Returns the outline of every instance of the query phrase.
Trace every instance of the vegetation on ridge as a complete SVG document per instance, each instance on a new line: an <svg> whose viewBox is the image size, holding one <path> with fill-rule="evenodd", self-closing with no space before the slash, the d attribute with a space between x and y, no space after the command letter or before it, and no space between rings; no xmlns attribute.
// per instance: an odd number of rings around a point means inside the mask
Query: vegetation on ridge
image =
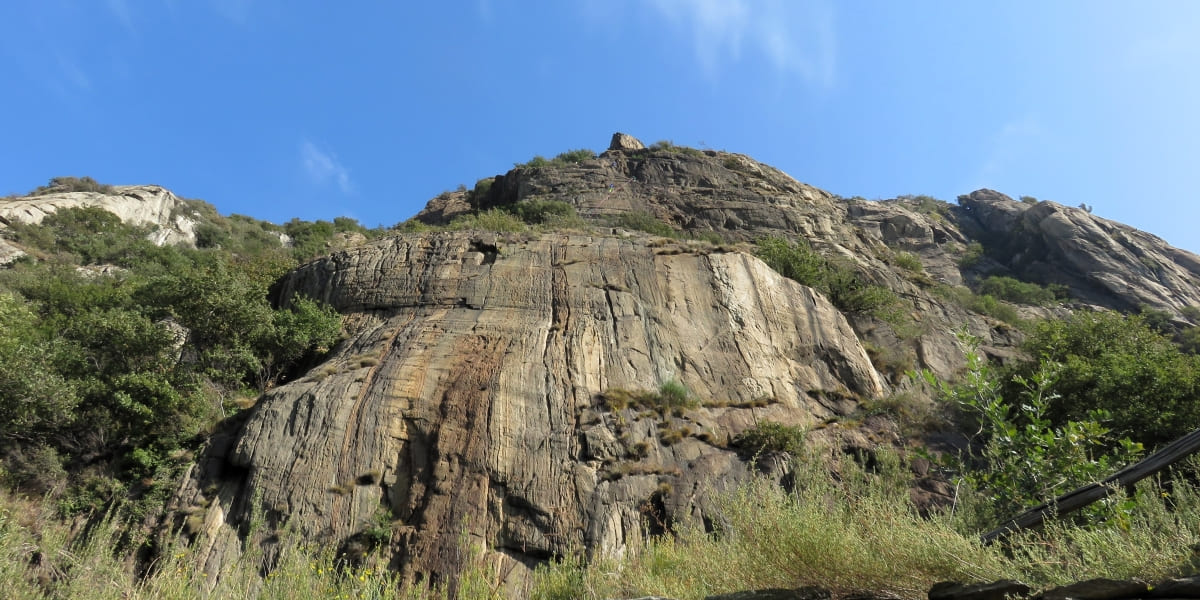
<svg viewBox="0 0 1200 600"><path fill-rule="evenodd" d="M4 485L33 494L50 494L64 513L86 512L128 498L138 498L141 509L148 509L170 492L175 474L218 420L238 410L239 405L317 358L338 339L341 315L306 298L298 298L285 307L271 307L267 288L296 262L279 242L271 251L236 255L223 248L158 247L146 239L147 228L129 226L107 211L95 207L60 209L37 226L16 224L5 232L42 260L24 260L0 273L0 450ZM225 246L238 247L239 241L230 237Z"/></svg>

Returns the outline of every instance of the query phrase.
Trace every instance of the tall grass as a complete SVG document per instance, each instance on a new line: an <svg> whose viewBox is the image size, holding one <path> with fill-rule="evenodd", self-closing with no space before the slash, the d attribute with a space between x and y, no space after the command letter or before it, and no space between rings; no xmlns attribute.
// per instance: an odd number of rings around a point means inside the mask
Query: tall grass
<svg viewBox="0 0 1200 600"><path fill-rule="evenodd" d="M960 499L956 514L945 512L922 519L909 501L907 472L894 455L880 452L870 474L845 456L830 474L828 462L809 458L796 463L790 492L765 479L754 480L721 497L711 532L695 524L680 524L674 535L651 539L619 559L599 557L587 563L577 556L540 568L526 586L508 587L503 574L478 551L453 595L447 589L406 586L370 557L359 568L338 567L331 548L314 546L283 532L272 570L262 576L262 549L251 545L218 573L205 572L192 546L180 543L164 547L146 577L131 576L132 554L113 548L126 548L127 531L117 519L105 519L86 536L73 536L67 525L45 518L39 504L0 494L0 588L8 599L182 600L195 598L284 600L460 598L464 600L521 597L549 600L662 596L686 600L717 593L756 588L816 585L844 594L860 591L917 600L937 581L983 582L1012 577L1042 588L1098 577L1160 579L1189 572L1192 545L1200 538L1200 495L1194 486L1179 481L1167 486L1145 485L1135 503L1121 497L1109 502L1113 516L1100 524L1052 523L1042 531L1014 535L1002 545L983 547L976 531L964 530L962 512L986 500L969 494Z"/></svg>
<svg viewBox="0 0 1200 600"><path fill-rule="evenodd" d="M196 547L183 543L172 543L162 550L143 578L133 576L133 551L115 550L129 547L125 524L112 517L103 519L86 535L73 535L66 524L42 517L53 512L36 502L24 501L0 492L0 589L4 598L14 600L72 599L101 600L328 600L339 599L412 600L429 598L447 600L452 596L448 588L406 585L371 557L361 567L340 566L331 547L314 545L284 533L272 568L263 576L263 549L253 544L245 546L240 560L229 561L220 572L207 572L196 554ZM455 597L465 600L505 598L503 584L505 576L485 561L476 548L468 569L461 575Z"/></svg>
<svg viewBox="0 0 1200 600"><path fill-rule="evenodd" d="M754 480L722 498L720 525L710 534L696 527L683 527L676 536L659 539L620 562L602 560L586 566L574 561L549 565L537 575L533 598L548 600L582 597L613 598L652 595L684 599L752 588L822 586L838 594L862 592L908 599L924 598L934 582L950 580L971 583L1013 578L1044 588L1097 577L1138 577L1151 581L1185 573L1191 545L1200 535L1200 495L1191 487L1177 483L1170 499L1174 507L1169 511L1160 494L1145 491L1133 511L1100 527L1056 523L1039 532L1029 532L1010 538L1005 545L982 546L976 531L963 530L963 520L947 512L922 519L910 503L905 478L895 459L883 456L881 474L868 475L845 458L838 482L814 462L798 463L793 493L765 480Z"/></svg>

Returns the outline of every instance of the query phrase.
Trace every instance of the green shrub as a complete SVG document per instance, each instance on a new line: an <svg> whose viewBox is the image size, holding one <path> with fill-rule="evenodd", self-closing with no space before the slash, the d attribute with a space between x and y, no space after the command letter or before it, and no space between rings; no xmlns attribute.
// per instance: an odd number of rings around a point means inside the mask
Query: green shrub
<svg viewBox="0 0 1200 600"><path fill-rule="evenodd" d="M11 234L18 242L48 253L66 255L73 261L82 264L96 264L118 262L140 240L148 233L150 229L124 224L117 215L98 207L72 207L61 209L46 216L39 225L33 225L16 222L11 225Z"/></svg>
<svg viewBox="0 0 1200 600"><path fill-rule="evenodd" d="M525 163L515 163L513 167L520 168L542 168L550 165L550 161L540 155L536 155Z"/></svg>
<svg viewBox="0 0 1200 600"><path fill-rule="evenodd" d="M693 148L675 145L669 140L660 140L650 145L648 148L651 151L667 152L681 154L685 154L691 156L702 157L706 156L703 151Z"/></svg>
<svg viewBox="0 0 1200 600"><path fill-rule="evenodd" d="M329 245L336 231L333 223L322 220L311 222L294 218L283 226L285 233L292 238L292 253L296 260L305 261L328 253Z"/></svg>
<svg viewBox="0 0 1200 600"><path fill-rule="evenodd" d="M915 273L920 273L924 272L923 265L917 256L909 252L898 252L893 255L893 261L895 265L902 268Z"/></svg>
<svg viewBox="0 0 1200 600"><path fill-rule="evenodd" d="M679 236L678 232L668 224L645 212L625 212L617 216L615 223L617 227L641 231L662 237L675 238Z"/></svg>
<svg viewBox="0 0 1200 600"><path fill-rule="evenodd" d="M899 298L890 290L884 287L868 283L853 267L826 259L818 254L803 240L792 242L776 237L769 237L758 241L756 255L778 273L821 292L827 296L831 302L841 310L851 312L881 313L899 303Z"/></svg>
<svg viewBox="0 0 1200 600"><path fill-rule="evenodd" d="M1092 410L1105 410L1112 415L1108 422L1117 436L1127 436L1152 448L1195 430L1200 418L1200 357L1184 353L1168 338L1148 326L1140 316L1105 312L1078 312L1065 319L1040 322L1023 344L1024 350L1040 361L1061 365L1049 390L1054 396L1047 409L1047 416L1056 424L1085 419ZM1038 363L1028 362L1012 366L1011 373L1029 380L1036 371Z"/></svg>
<svg viewBox="0 0 1200 600"><path fill-rule="evenodd" d="M453 231L474 230L517 233L526 231L528 228L525 222L518 216L498 208L494 208L487 211L460 216L454 219L449 225L449 229Z"/></svg>
<svg viewBox="0 0 1200 600"><path fill-rule="evenodd" d="M1025 195L1020 197L1019 199L1021 203L1036 205L1040 201L1036 197Z"/></svg>
<svg viewBox="0 0 1200 600"><path fill-rule="evenodd" d="M640 391L636 392L620 388L613 388L605 391L601 396L603 406L613 411L629 409L648 409L655 410L661 413L672 412L680 412L698 407L699 403L682 384L674 380L669 380L661 385L657 391Z"/></svg>
<svg viewBox="0 0 1200 600"><path fill-rule="evenodd" d="M574 164L596 158L595 152L589 149L577 149L564 152L557 155L552 161L554 164Z"/></svg>
<svg viewBox="0 0 1200 600"><path fill-rule="evenodd" d="M1005 276L989 276L980 283L978 292L983 295L988 295L1011 302L1022 304L1047 306L1053 304L1067 292L1065 286L1055 285L1044 287Z"/></svg>
<svg viewBox="0 0 1200 600"><path fill-rule="evenodd" d="M926 383L941 391L942 398L966 413L968 430L977 431L975 442L981 449L978 455L961 459L954 469L977 491L988 496L990 513L984 516L984 527L1087 483L1103 479L1119 468L1134 462L1143 449L1141 445L1126 438L1118 439L1101 423L1111 420L1111 412L1092 407L1075 418L1054 422L1048 417L1058 396L1053 392L1062 373L1061 365L1041 359L1029 367L1029 377L1015 375L1005 384L1002 375L988 366L977 350L978 340L971 339L967 355L967 374L957 386L946 385L925 371ZM1015 392L1015 400L1005 400L1004 387ZM1094 507L1091 518L1102 518L1102 507Z"/></svg>
<svg viewBox="0 0 1200 600"><path fill-rule="evenodd" d="M821 289L827 268L825 259L814 251L803 239L793 243L779 237L768 237L758 241L755 254L769 266L781 275L807 286Z"/></svg>
<svg viewBox="0 0 1200 600"><path fill-rule="evenodd" d="M905 195L897 198L898 200L909 203L913 206L913 211L933 217L935 220L942 221L949 213L949 204L945 202L928 195Z"/></svg>
<svg viewBox="0 0 1200 600"><path fill-rule="evenodd" d="M28 196L37 196L55 193L74 192L94 192L106 194L115 194L114 186L99 183L90 177L78 177L64 176L52 178L47 185L39 187L29 192Z"/></svg>
<svg viewBox="0 0 1200 600"><path fill-rule="evenodd" d="M576 219L577 215L574 206L567 202L556 200L534 199L527 199L516 203L506 208L525 222L532 225L539 225L557 221Z"/></svg>
<svg viewBox="0 0 1200 600"><path fill-rule="evenodd" d="M992 317L1018 327L1027 325L1020 317L1015 308L991 295L977 295L968 288L961 286L940 285L934 288L935 293L954 302L965 309Z"/></svg>
<svg viewBox="0 0 1200 600"><path fill-rule="evenodd" d="M660 405L671 408L688 408L693 407L697 404L691 399L688 391L682 384L675 380L669 380L661 385L659 389L657 400Z"/></svg>
<svg viewBox="0 0 1200 600"><path fill-rule="evenodd" d="M733 445L755 455L773 452L786 452L798 457L804 446L806 432L802 427L784 425L773 421L763 421L746 430L734 438Z"/></svg>
<svg viewBox="0 0 1200 600"><path fill-rule="evenodd" d="M885 313L900 302L898 296L891 290L883 286L868 283L852 267L832 262L827 265L823 290L833 304L843 311L877 314Z"/></svg>
<svg viewBox="0 0 1200 600"><path fill-rule="evenodd" d="M422 233L432 231L436 228L414 218L410 218L394 226L393 229L400 232L407 233Z"/></svg>
<svg viewBox="0 0 1200 600"><path fill-rule="evenodd" d="M220 248L230 242L231 238L229 232L214 223L208 222L202 222L195 228L196 242L197 248Z"/></svg>
<svg viewBox="0 0 1200 600"><path fill-rule="evenodd" d="M963 268L968 268L977 264L984 255L984 248L982 244L978 242L971 242L965 248L962 256L959 258L958 265Z"/></svg>

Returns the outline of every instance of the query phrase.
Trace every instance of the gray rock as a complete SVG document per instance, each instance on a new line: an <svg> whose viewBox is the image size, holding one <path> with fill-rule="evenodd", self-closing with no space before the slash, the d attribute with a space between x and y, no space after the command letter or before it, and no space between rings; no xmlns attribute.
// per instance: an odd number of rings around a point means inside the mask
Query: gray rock
<svg viewBox="0 0 1200 600"><path fill-rule="evenodd" d="M1159 583L1152 588L1148 597L1157 598L1188 598L1193 599L1200 598L1200 575L1192 575L1194 576L1170 579Z"/></svg>
<svg viewBox="0 0 1200 600"><path fill-rule="evenodd" d="M1019 278L1033 281L1061 283L1068 286L1073 297L1085 303L1116 309L1136 311L1145 305L1178 315L1182 307L1200 305L1200 256L1170 246L1159 238L1126 225L1102 218L1080 209L1045 201L1032 205L1013 201L1008 197L990 190L980 190L962 198L963 229L992 247L992 256Z"/></svg>
<svg viewBox="0 0 1200 600"><path fill-rule="evenodd" d="M829 590L817 587L801 587L803 588L787 589L779 588L745 591L707 596L704 600L830 600L831 594Z"/></svg>
<svg viewBox="0 0 1200 600"><path fill-rule="evenodd" d="M3 238L0 238L0 266L5 266L10 264L27 255L23 250L13 245Z"/></svg>
<svg viewBox="0 0 1200 600"><path fill-rule="evenodd" d="M618 132L613 134L608 150L615 151L627 152L632 151L643 150L647 147L636 138L630 135Z"/></svg>
<svg viewBox="0 0 1200 600"><path fill-rule="evenodd" d="M1148 592L1149 587L1145 582L1134 580L1117 580L1099 578L1058 587L1043 592L1040 596L1043 600L1111 600L1142 597Z"/></svg>
<svg viewBox="0 0 1200 600"><path fill-rule="evenodd" d="M940 582L934 585L928 593L929 600L1004 600L1008 598L1021 598L1029 596L1031 589L1028 585L1014 580L1001 580L996 582L977 584L965 584L954 582Z"/></svg>

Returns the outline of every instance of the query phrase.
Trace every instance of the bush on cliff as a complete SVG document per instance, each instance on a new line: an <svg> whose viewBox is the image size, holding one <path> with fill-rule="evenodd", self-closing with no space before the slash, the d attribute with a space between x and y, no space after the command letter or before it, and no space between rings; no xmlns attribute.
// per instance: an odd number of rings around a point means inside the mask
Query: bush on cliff
<svg viewBox="0 0 1200 600"><path fill-rule="evenodd" d="M821 292L840 310L854 312L879 313L897 304L899 300L895 293L882 286L871 284L851 266L823 257L815 251L802 239L791 241L777 237L769 237L758 241L756 255L780 274Z"/></svg>

